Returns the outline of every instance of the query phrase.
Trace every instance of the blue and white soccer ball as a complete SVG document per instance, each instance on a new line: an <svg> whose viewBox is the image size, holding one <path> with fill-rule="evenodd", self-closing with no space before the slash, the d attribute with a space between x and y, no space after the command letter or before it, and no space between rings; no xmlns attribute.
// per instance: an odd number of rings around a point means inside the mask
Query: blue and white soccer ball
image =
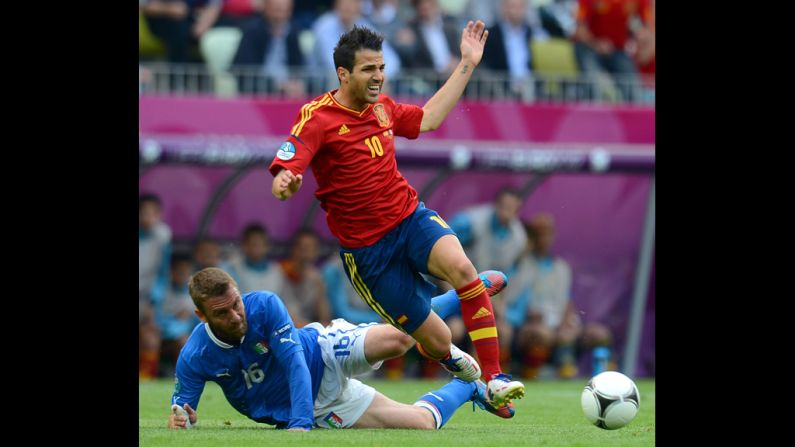
<svg viewBox="0 0 795 447"><path fill-rule="evenodd" d="M625 426L635 418L639 410L640 398L638 388L630 378L618 372L612 371L605 371L593 377L585 387L581 395L581 404L584 415L592 423L598 427L610 430L617 429Z"/></svg>

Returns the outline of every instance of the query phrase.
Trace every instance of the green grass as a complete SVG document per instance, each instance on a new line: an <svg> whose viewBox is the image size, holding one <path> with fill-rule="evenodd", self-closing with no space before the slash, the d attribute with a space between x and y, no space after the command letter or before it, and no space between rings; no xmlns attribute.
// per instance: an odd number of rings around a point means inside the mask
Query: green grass
<svg viewBox="0 0 795 447"><path fill-rule="evenodd" d="M139 446L150 446L231 447L242 446L336 446L340 447L369 446L393 447L406 445L414 447L429 445L436 447L492 446L509 447L521 445L546 446L655 446L655 382L651 380L637 380L641 398L641 407L638 416L627 426L618 430L603 430L589 424L581 413L579 396L586 380L525 382L527 393L524 399L516 401L516 416L509 420L503 420L479 409L473 413L471 403L465 403L441 431L385 430L336 430L316 429L308 433L298 433L274 430L270 426L253 422L235 411L226 401L219 387L213 383L208 383L200 403L199 428L192 430L168 430L166 426L173 380L139 383ZM365 380L389 398L406 403L412 403L425 392L441 387L445 381L395 381Z"/></svg>

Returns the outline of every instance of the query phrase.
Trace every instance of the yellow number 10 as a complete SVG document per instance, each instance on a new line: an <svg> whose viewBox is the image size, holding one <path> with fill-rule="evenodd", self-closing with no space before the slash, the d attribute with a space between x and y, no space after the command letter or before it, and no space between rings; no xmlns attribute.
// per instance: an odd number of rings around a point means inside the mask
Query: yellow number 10
<svg viewBox="0 0 795 447"><path fill-rule="evenodd" d="M371 158L375 158L377 155L382 157L384 153L383 151L383 147L377 135L376 135L368 139L365 139L365 143L370 150L371 154Z"/></svg>

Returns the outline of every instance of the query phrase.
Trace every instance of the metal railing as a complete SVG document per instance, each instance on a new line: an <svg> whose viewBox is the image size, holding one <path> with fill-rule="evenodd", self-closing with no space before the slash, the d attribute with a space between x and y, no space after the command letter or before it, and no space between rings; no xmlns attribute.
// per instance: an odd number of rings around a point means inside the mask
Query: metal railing
<svg viewBox="0 0 795 447"><path fill-rule="evenodd" d="M291 69L286 79L280 80L263 74L259 66L234 67L225 72L212 72L203 64L139 63L139 94L176 95L208 95L224 97L261 96L272 98L299 98L314 97L339 86L335 73L301 68ZM473 100L501 100L527 102L581 102L621 104L655 105L654 78L579 74L575 75L535 75L521 81L512 80L507 72L491 71L480 67L474 74L464 93L465 98ZM430 97L448 78L432 70L404 70L398 75L388 79L384 92L396 96Z"/></svg>

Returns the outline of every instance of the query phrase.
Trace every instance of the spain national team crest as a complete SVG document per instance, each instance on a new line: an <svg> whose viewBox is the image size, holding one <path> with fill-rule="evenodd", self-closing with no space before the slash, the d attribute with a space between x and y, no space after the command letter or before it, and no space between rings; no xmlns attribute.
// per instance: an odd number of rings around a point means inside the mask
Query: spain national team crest
<svg viewBox="0 0 795 447"><path fill-rule="evenodd" d="M390 123L389 118L386 112L383 104L379 103L374 106L373 111L381 127L388 127Z"/></svg>
<svg viewBox="0 0 795 447"><path fill-rule="evenodd" d="M342 428L343 420L337 415L333 412L330 412L324 419L324 421L328 424L329 428Z"/></svg>

